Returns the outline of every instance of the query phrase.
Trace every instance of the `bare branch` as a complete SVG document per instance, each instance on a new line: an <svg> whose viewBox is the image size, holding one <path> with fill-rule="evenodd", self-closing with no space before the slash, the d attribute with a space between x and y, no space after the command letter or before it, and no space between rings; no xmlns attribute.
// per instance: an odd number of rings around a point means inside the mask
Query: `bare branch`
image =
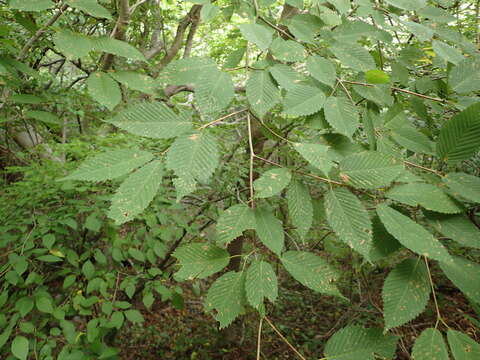
<svg viewBox="0 0 480 360"><path fill-rule="evenodd" d="M129 0L118 0L119 15L117 21L113 30L110 36L115 39L120 40L125 40L126 30L130 21L131 14L129 6ZM103 63L101 67L104 71L109 69L113 65L114 55L112 54L105 54L102 63Z"/></svg>

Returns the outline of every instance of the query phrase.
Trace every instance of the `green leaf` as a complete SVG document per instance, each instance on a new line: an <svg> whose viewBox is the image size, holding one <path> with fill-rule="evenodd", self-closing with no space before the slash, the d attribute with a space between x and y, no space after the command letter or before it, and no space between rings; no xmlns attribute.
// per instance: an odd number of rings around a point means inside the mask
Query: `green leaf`
<svg viewBox="0 0 480 360"><path fill-rule="evenodd" d="M369 256L372 262L377 261L393 253L402 247L400 243L388 232L383 224L377 215L372 220L373 239L372 246Z"/></svg>
<svg viewBox="0 0 480 360"><path fill-rule="evenodd" d="M480 203L480 179L479 177L463 173L449 173L444 177L442 178L443 182L452 190L454 195L459 195L468 200L469 201Z"/></svg>
<svg viewBox="0 0 480 360"><path fill-rule="evenodd" d="M70 59L74 59L81 58L88 55L90 51L94 51L94 44L91 38L86 36L82 34L75 33L67 30L62 30L57 32L54 36L53 40L58 50L63 53L66 57Z"/></svg>
<svg viewBox="0 0 480 360"><path fill-rule="evenodd" d="M335 67L332 62L320 56L316 55L314 56L309 56L307 59L306 67L308 71L311 75L313 77L317 80L329 86L333 87L336 82L336 71Z"/></svg>
<svg viewBox="0 0 480 360"><path fill-rule="evenodd" d="M447 338L453 355L455 360L477 360L480 356L480 345L472 339L467 335L459 331L449 329L447 333Z"/></svg>
<svg viewBox="0 0 480 360"><path fill-rule="evenodd" d="M321 13L320 13L319 17L324 23L330 27L338 26L342 24L342 20L340 16L334 11L326 7L322 6L320 8Z"/></svg>
<svg viewBox="0 0 480 360"><path fill-rule="evenodd" d="M401 22L407 29L410 32L414 35L421 41L430 41L434 35L434 31L431 27L420 24L420 23L408 21L401 21Z"/></svg>
<svg viewBox="0 0 480 360"><path fill-rule="evenodd" d="M245 39L257 45L259 49L264 51L269 48L272 41L273 31L266 27L256 24L240 24L239 27L242 34Z"/></svg>
<svg viewBox="0 0 480 360"><path fill-rule="evenodd" d="M255 229L261 242L268 248L277 255L280 256L284 245L284 235L282 222L277 218L275 216L272 212L265 209L255 209Z"/></svg>
<svg viewBox="0 0 480 360"><path fill-rule="evenodd" d="M460 161L468 159L480 150L480 102L470 106L466 109L455 116L444 124L440 131L439 137L437 141L437 155L450 165L454 165Z"/></svg>
<svg viewBox="0 0 480 360"><path fill-rule="evenodd" d="M480 265L472 262L464 258L456 256L453 256L453 262L448 263L444 262L440 262L440 267L445 274L453 283L456 286L469 298L478 303L480 303L480 282L477 280L480 273Z"/></svg>
<svg viewBox="0 0 480 360"><path fill-rule="evenodd" d="M150 76L136 72L132 71L118 71L114 72L110 72L109 75L113 77L117 81L130 88L148 94L155 94L155 82Z"/></svg>
<svg viewBox="0 0 480 360"><path fill-rule="evenodd" d="M111 15L107 9L97 3L97 0L67 0L66 3L74 8L78 9L94 17L101 18L112 19Z"/></svg>
<svg viewBox="0 0 480 360"><path fill-rule="evenodd" d="M203 23L204 22L208 22L212 20L212 19L216 17L220 10L221 9L217 6L212 4L207 4L203 6L200 13L200 17Z"/></svg>
<svg viewBox="0 0 480 360"><path fill-rule="evenodd" d="M445 236L450 238L455 241L464 246L480 249L480 230L473 224L471 220L464 215L447 215L435 213L427 213L426 215L429 223L440 233Z"/></svg>
<svg viewBox="0 0 480 360"><path fill-rule="evenodd" d="M158 80L160 82L176 85L197 84L201 75L206 72L210 74L212 70L217 70L216 62L209 58L193 57L181 59L172 62L165 67L159 75Z"/></svg>
<svg viewBox="0 0 480 360"><path fill-rule="evenodd" d="M91 280L95 275L95 268L93 264L90 260L87 260L82 266L82 272L85 276L87 280Z"/></svg>
<svg viewBox="0 0 480 360"><path fill-rule="evenodd" d="M190 116L187 112L177 114L171 109L163 103L159 102L143 102L128 107L112 119L106 121L116 126L133 134L150 138L167 139L181 135L191 130L192 126Z"/></svg>
<svg viewBox="0 0 480 360"><path fill-rule="evenodd" d="M140 168L130 175L120 186L113 197L110 209L108 215L118 225L122 224L132 219L146 209L157 193L162 181L163 171L163 162L156 160Z"/></svg>
<svg viewBox="0 0 480 360"><path fill-rule="evenodd" d="M215 137L204 131L200 133L195 133L188 135L183 135L177 138L170 148L167 154L166 163L167 168L174 171L177 176L185 178L192 177L201 182L207 182L214 172L218 164L220 155Z"/></svg>
<svg viewBox="0 0 480 360"><path fill-rule="evenodd" d="M333 230L342 241L361 254L367 259L369 255L372 244L372 224L367 211L358 198L348 190L344 188L336 188L327 192L325 196L325 209L327 221Z"/></svg>
<svg viewBox="0 0 480 360"><path fill-rule="evenodd" d="M407 259L400 263L390 272L385 281L382 292L382 296L384 307L385 330L400 326L411 320L415 319L420 313L424 311L429 300L431 290L426 266L422 259Z"/></svg>
<svg viewBox="0 0 480 360"><path fill-rule="evenodd" d="M105 106L110 110L114 110L115 106L119 104L122 98L120 89L118 85L107 73L101 72L95 72L90 75L86 82L90 94L92 98L96 100L101 104Z"/></svg>
<svg viewBox="0 0 480 360"><path fill-rule="evenodd" d="M40 111L30 110L25 113L26 117L35 119L47 124L58 125L62 124L62 123L58 116L50 112L44 111Z"/></svg>
<svg viewBox="0 0 480 360"><path fill-rule="evenodd" d="M448 350L442 335L440 331L435 328L426 328L415 341L413 348L412 354L413 358L419 360L426 359L449 360Z"/></svg>
<svg viewBox="0 0 480 360"><path fill-rule="evenodd" d="M294 148L299 154L313 166L322 171L327 176L334 164L333 163L329 154L329 146L318 144L293 143Z"/></svg>
<svg viewBox="0 0 480 360"><path fill-rule="evenodd" d="M254 181L255 197L260 198L265 198L280 194L283 189L290 183L291 179L291 174L289 170L285 168L279 168L270 170L262 174L258 179Z"/></svg>
<svg viewBox="0 0 480 360"><path fill-rule="evenodd" d="M344 97L329 96L324 105L325 118L328 122L337 132L350 138L352 137L359 125L359 116L355 105L348 99Z"/></svg>
<svg viewBox="0 0 480 360"><path fill-rule="evenodd" d="M422 8L426 5L426 0L386 0L387 3L401 9L406 10L418 10Z"/></svg>
<svg viewBox="0 0 480 360"><path fill-rule="evenodd" d="M375 63L372 57L368 51L364 48L358 44L336 42L328 48L343 65L350 68L355 71L360 72L365 72L375 68Z"/></svg>
<svg viewBox="0 0 480 360"><path fill-rule="evenodd" d="M32 310L34 306L34 304L33 300L29 297L21 297L15 304L15 310L16 310L20 313L21 317L25 317Z"/></svg>
<svg viewBox="0 0 480 360"><path fill-rule="evenodd" d="M36 104L40 104L46 102L44 101L46 100L41 97L29 94L14 94L10 96L9 100L15 103L20 104L32 104L32 105Z"/></svg>
<svg viewBox="0 0 480 360"><path fill-rule="evenodd" d="M288 24L288 28L295 38L306 43L315 44L315 35L322 29L323 23L319 18L313 15L309 14L298 14L289 19Z"/></svg>
<svg viewBox="0 0 480 360"><path fill-rule="evenodd" d="M480 61L475 58L467 58L461 62L450 71L448 81L453 90L459 93L467 93L480 90Z"/></svg>
<svg viewBox="0 0 480 360"><path fill-rule="evenodd" d="M399 176L404 169L403 162L387 155L378 152L370 151L360 153L347 156L340 162L340 177L347 183L359 188L373 189L387 186Z"/></svg>
<svg viewBox="0 0 480 360"><path fill-rule="evenodd" d="M406 148L414 152L429 154L435 155L434 144L427 136L413 128L407 127L402 127L400 128L395 128L392 132L392 137L397 143Z"/></svg>
<svg viewBox="0 0 480 360"><path fill-rule="evenodd" d="M229 254L226 250L211 244L201 243L193 243L179 247L172 255L179 261L180 267L179 271L175 273L175 278L179 280L192 280L196 278L201 279L208 277L220 271L227 266L230 260Z"/></svg>
<svg viewBox="0 0 480 360"><path fill-rule="evenodd" d="M390 95L391 89L389 85L379 84L370 86L356 85L352 85L353 91L362 97L379 105L391 107L394 102L394 98Z"/></svg>
<svg viewBox="0 0 480 360"><path fill-rule="evenodd" d="M457 65L464 59L464 57L461 52L456 49L453 47L441 41L434 40L433 42L432 40L432 45L433 51L445 60L454 64Z"/></svg>
<svg viewBox="0 0 480 360"><path fill-rule="evenodd" d="M301 239L305 239L312 225L313 219L313 206L311 197L307 187L302 183L294 179L290 184L287 190L286 197L287 199L289 216L292 223Z"/></svg>
<svg viewBox="0 0 480 360"><path fill-rule="evenodd" d="M133 309L129 309L124 312L125 317L130 321L133 323L140 323L144 322L144 319L142 314L137 310Z"/></svg>
<svg viewBox="0 0 480 360"><path fill-rule="evenodd" d="M200 112L203 116L210 117L215 117L228 106L234 97L234 88L231 77L228 73L222 72L215 68L203 72L199 77L198 84L195 85L195 98Z"/></svg>
<svg viewBox="0 0 480 360"><path fill-rule="evenodd" d="M377 84L385 84L390 82L390 78L388 74L387 75L384 71L377 69L372 69L374 70L370 70L365 73L365 78L368 83Z"/></svg>
<svg viewBox="0 0 480 360"><path fill-rule="evenodd" d="M253 211L248 206L241 204L237 204L224 211L219 218L216 225L217 239L217 244L226 245L236 238L242 235L243 231L250 229L255 229L255 217Z"/></svg>
<svg viewBox="0 0 480 360"><path fill-rule="evenodd" d="M248 301L254 308L258 309L263 303L264 299L269 299L273 304L278 296L278 284L276 275L271 265L266 261L253 261L246 273L245 286L246 297Z"/></svg>
<svg viewBox="0 0 480 360"><path fill-rule="evenodd" d="M270 47L271 52L275 58L281 61L291 62L302 61L305 56L305 51L304 47L300 44L292 40L284 40L278 36L272 43Z"/></svg>
<svg viewBox="0 0 480 360"><path fill-rule="evenodd" d="M304 75L296 71L291 67L287 65L283 64L277 64L269 68L270 73L278 84L283 88L287 90L291 90L299 83L308 79Z"/></svg>
<svg viewBox="0 0 480 360"><path fill-rule="evenodd" d="M389 198L406 204L411 206L415 206L419 205L429 210L448 214L459 213L463 211L462 207L458 204L437 186L431 184L421 183L409 183L407 184L400 184L395 186L385 193L385 196Z"/></svg>
<svg viewBox="0 0 480 360"><path fill-rule="evenodd" d="M50 0L10 0L9 6L12 10L13 9L24 11L42 11L50 8L54 6L55 4Z"/></svg>
<svg viewBox="0 0 480 360"><path fill-rule="evenodd" d="M12 354L18 359L22 360L26 360L29 352L29 343L28 339L22 336L16 336L12 342L11 347Z"/></svg>
<svg viewBox="0 0 480 360"><path fill-rule="evenodd" d="M420 225L416 223L408 217L386 205L387 204L381 204L377 206L377 213L388 232L398 240L403 245L412 251L420 255L423 255L435 260L446 262L451 262L452 260L451 256L442 244L431 234Z"/></svg>
<svg viewBox="0 0 480 360"><path fill-rule="evenodd" d="M224 328L232 323L243 311L244 307L245 292L244 288L245 274L242 272L236 272L230 271L217 279L212 285L208 291L206 299L206 310L216 310L215 318L220 324L220 328Z"/></svg>
<svg viewBox="0 0 480 360"><path fill-rule="evenodd" d="M126 42L109 37L100 37L98 38L92 38L95 50L104 52L123 57L136 61L146 61L146 59L142 53L134 47L127 43Z"/></svg>
<svg viewBox="0 0 480 360"><path fill-rule="evenodd" d="M303 9L303 0L286 0L285 2L290 5L299 9Z"/></svg>
<svg viewBox="0 0 480 360"><path fill-rule="evenodd" d="M145 253L140 250L136 248L131 248L129 249L128 250L128 254L134 259L141 263L145 262Z"/></svg>
<svg viewBox="0 0 480 360"><path fill-rule="evenodd" d="M246 85L246 96L252 108L259 116L261 119L273 107L281 101L280 93L278 88L274 83L268 71L264 70L250 72L251 73Z"/></svg>
<svg viewBox="0 0 480 360"><path fill-rule="evenodd" d="M339 276L336 270L332 267L322 258L310 252L294 251L286 251L281 258L281 261L287 271L298 281L303 285L315 291L329 295L343 297L337 288L333 283L337 280Z"/></svg>
<svg viewBox="0 0 480 360"><path fill-rule="evenodd" d="M309 115L317 112L322 109L325 101L325 95L319 88L307 85L296 85L288 90L287 94L284 101L284 111L286 115L295 116L295 117Z"/></svg>
<svg viewBox="0 0 480 360"><path fill-rule="evenodd" d="M183 177L173 178L172 182L175 188L177 194L176 201L177 203L180 202L183 197L192 193L196 190L196 182L194 178L186 176L188 177Z"/></svg>
<svg viewBox="0 0 480 360"><path fill-rule="evenodd" d="M351 5L349 0L328 0L328 2L334 6L338 11L341 14L345 16L350 9Z"/></svg>
<svg viewBox="0 0 480 360"><path fill-rule="evenodd" d="M39 311L45 313L52 314L54 310L52 302L50 298L43 296L41 296L36 299L36 306Z"/></svg>
<svg viewBox="0 0 480 360"><path fill-rule="evenodd" d="M381 329L375 328L366 329L360 326L354 325L348 325L334 334L327 342L325 349L325 354L329 360L376 360L375 353L386 359L392 359L395 353L398 337L393 335L383 335Z"/></svg>
<svg viewBox="0 0 480 360"><path fill-rule="evenodd" d="M61 180L76 180L101 181L113 179L124 175L141 166L149 161L153 158L152 154L148 152L136 149L123 149L119 150L114 150L102 153L86 160L72 173Z"/></svg>

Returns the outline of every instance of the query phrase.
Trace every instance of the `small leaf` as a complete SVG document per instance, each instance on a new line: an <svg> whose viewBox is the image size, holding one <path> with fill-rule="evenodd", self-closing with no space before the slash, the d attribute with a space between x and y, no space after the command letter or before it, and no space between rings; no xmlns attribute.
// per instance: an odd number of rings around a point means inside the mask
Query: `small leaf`
<svg viewBox="0 0 480 360"><path fill-rule="evenodd" d="M448 263L440 262L440 267L445 274L467 297L480 304L480 282L475 280L480 272L480 265L461 257L453 256L453 262Z"/></svg>
<svg viewBox="0 0 480 360"><path fill-rule="evenodd" d="M303 285L315 291L329 295L343 297L337 288L333 283L338 279L339 275L336 270L331 267L324 259L310 252L292 251L286 251L281 258L281 262L289 273L298 281Z"/></svg>
<svg viewBox="0 0 480 360"><path fill-rule="evenodd" d="M289 186L286 195L288 206L288 210L291 221L301 239L305 239L312 225L313 219L313 206L311 197L308 189L305 185L294 179Z"/></svg>
<svg viewBox="0 0 480 360"><path fill-rule="evenodd" d="M247 205L239 204L231 207L223 212L219 218L216 225L217 237L217 244L226 245L236 238L242 235L243 231L250 229L255 229L255 217L253 211Z"/></svg>
<svg viewBox="0 0 480 360"><path fill-rule="evenodd" d="M159 75L158 81L162 83L166 83L174 85L197 84L201 75L206 72L211 73L212 70L217 70L217 65L212 59L199 57L190 57L173 61L164 68Z"/></svg>
<svg viewBox="0 0 480 360"><path fill-rule="evenodd" d="M359 116L356 107L352 104L350 100L344 97L337 97L331 96L325 101L324 107L325 117L328 122L337 132L350 138L352 137L359 125Z"/></svg>
<svg viewBox="0 0 480 360"><path fill-rule="evenodd" d="M215 68L204 71L199 77L198 82L195 86L195 97L200 113L205 117L209 118L218 116L230 103L234 97L234 88L231 77L228 73L220 71Z"/></svg>
<svg viewBox="0 0 480 360"><path fill-rule="evenodd" d="M126 42L106 36L104 37L92 38L94 49L98 51L102 51L108 53L118 56L124 57L136 61L146 61L144 55L137 49Z"/></svg>
<svg viewBox="0 0 480 360"><path fill-rule="evenodd" d="M372 244L372 224L367 211L358 198L348 190L344 188L336 188L327 192L325 196L325 209L327 222L340 239L352 248L361 254L367 259L369 259L369 255Z"/></svg>
<svg viewBox="0 0 480 360"><path fill-rule="evenodd" d="M263 303L264 299L267 298L273 303L276 299L278 295L278 284L276 275L271 265L264 261L254 261L247 270L246 275L245 286L246 296L249 302L253 307L258 309Z"/></svg>
<svg viewBox="0 0 480 360"><path fill-rule="evenodd" d="M57 49L65 55L70 59L74 59L81 58L88 55L90 51L94 51L94 44L92 38L89 37L82 34L72 32L68 30L61 30L55 34L53 40Z"/></svg>
<svg viewBox="0 0 480 360"><path fill-rule="evenodd" d="M420 313L424 311L429 299L431 290L427 270L424 262L420 259L406 259L392 270L387 277L384 283L382 294L384 308L385 330L400 326L411 320L415 319Z"/></svg>
<svg viewBox="0 0 480 360"><path fill-rule="evenodd" d="M74 8L76 8L94 17L101 18L112 19L112 17L108 10L99 4L98 4L96 0L67 0L66 3Z"/></svg>
<svg viewBox="0 0 480 360"><path fill-rule="evenodd" d="M432 45L433 51L445 60L454 64L457 65L464 59L464 57L461 52L456 49L453 47L441 41L434 40L433 42L432 40Z"/></svg>
<svg viewBox="0 0 480 360"><path fill-rule="evenodd" d="M262 174L258 179L254 181L255 197L260 198L265 198L280 194L283 189L290 183L291 178L291 174L289 170L285 168L279 168L270 170Z"/></svg>
<svg viewBox="0 0 480 360"><path fill-rule="evenodd" d="M369 151L347 156L341 161L340 166L341 171L340 176L345 182L359 188L372 189L388 186L394 180L398 177L404 168L403 163L395 158L373 151Z"/></svg>
<svg viewBox="0 0 480 360"><path fill-rule="evenodd" d="M24 11L36 11L36 12L45 10L50 8L54 6L55 4L50 0L10 0L9 6L12 10L13 9Z"/></svg>
<svg viewBox="0 0 480 360"><path fill-rule="evenodd" d="M258 235L261 242L268 248L277 255L280 256L284 245L284 235L282 222L279 219L275 217L273 213L265 209L255 209L255 223L256 221L255 229Z"/></svg>
<svg viewBox="0 0 480 360"><path fill-rule="evenodd" d="M303 60L305 56L305 51L304 47L300 44L292 40L284 40L278 36L272 43L270 47L271 52L275 58L281 61L294 62Z"/></svg>
<svg viewBox="0 0 480 360"><path fill-rule="evenodd" d="M212 4L205 4L202 8L200 13L200 17L203 23L204 22L208 22L212 20L212 19L216 17L220 10L221 9L217 6Z"/></svg>
<svg viewBox="0 0 480 360"><path fill-rule="evenodd" d="M230 256L226 250L211 244L199 243L192 243L178 248L173 254L174 257L178 259L181 267L179 271L175 273L175 277L180 280L191 280L195 278L202 279L220 271L227 266L230 260Z"/></svg>
<svg viewBox="0 0 480 360"><path fill-rule="evenodd" d="M191 119L188 113L183 113L177 114L163 103L157 102L148 103L144 102L130 106L121 112L111 120L105 121L133 134L151 138L166 139L178 136L184 134L192 129Z"/></svg>
<svg viewBox="0 0 480 360"><path fill-rule="evenodd" d="M335 67L332 62L320 56L316 55L308 57L306 65L307 69L311 75L313 77L317 80L329 86L334 87L336 80L336 71Z"/></svg>
<svg viewBox="0 0 480 360"><path fill-rule="evenodd" d="M371 69L375 68L375 63L372 57L368 51L364 48L356 43L348 43L336 42L328 48L343 65L349 67L353 70L359 72L365 72Z"/></svg>
<svg viewBox="0 0 480 360"><path fill-rule="evenodd" d="M16 336L12 342L11 347L12 354L18 359L22 360L26 360L29 352L29 343L28 339L22 336Z"/></svg>
<svg viewBox="0 0 480 360"><path fill-rule="evenodd" d="M413 348L412 354L413 358L419 360L426 359L449 360L448 350L442 335L440 331L435 328L426 328L415 341Z"/></svg>
<svg viewBox="0 0 480 360"><path fill-rule="evenodd" d="M263 50L263 51L267 49L270 45L272 41L273 32L269 28L256 24L240 24L239 27L242 34L245 39L257 45L259 49Z"/></svg>
<svg viewBox="0 0 480 360"><path fill-rule="evenodd" d="M244 288L245 276L244 272L236 272L230 271L220 277L213 283L208 291L206 299L206 309L210 310L214 309L217 312L215 316L216 320L220 322L220 328L224 328L232 323L240 314L244 308L243 306L245 297L245 292Z"/></svg>
<svg viewBox="0 0 480 360"><path fill-rule="evenodd" d="M440 131L439 137L437 141L437 153L439 157L446 161L450 165L454 165L460 161L468 159L480 150L480 102L470 106L466 109L455 116L444 124Z"/></svg>
<svg viewBox="0 0 480 360"><path fill-rule="evenodd" d="M401 184L395 186L385 193L385 196L389 198L406 204L411 206L415 206L419 205L428 210L449 214L458 213L462 212L463 208L438 187L432 184L420 183L410 183L406 184Z"/></svg>
<svg viewBox="0 0 480 360"><path fill-rule="evenodd" d="M455 92L460 93L468 93L480 90L480 62L478 59L471 57L473 58L467 58L462 61L450 71L448 80L450 85Z"/></svg>
<svg viewBox="0 0 480 360"><path fill-rule="evenodd" d="M459 195L468 200L473 202L480 203L480 179L479 177L463 173L449 173L442 179L452 191L455 195Z"/></svg>
<svg viewBox="0 0 480 360"><path fill-rule="evenodd" d="M325 102L325 95L319 88L307 85L296 85L287 92L284 103L284 111L286 115L295 116L295 117L309 115L317 112L321 110Z"/></svg>
<svg viewBox="0 0 480 360"><path fill-rule="evenodd" d="M406 10L418 10L426 6L426 0L386 0L387 3L401 9Z"/></svg>
<svg viewBox="0 0 480 360"><path fill-rule="evenodd" d="M193 178L201 182L207 182L213 174L218 164L220 156L217 144L216 138L206 131L199 133L195 133L183 135L177 138L168 151L166 161L166 165L168 169L173 170L176 175L181 178Z"/></svg>
<svg viewBox="0 0 480 360"><path fill-rule="evenodd" d="M150 153L145 151L132 149L123 149L119 150L114 150L103 153L88 159L81 164L75 171L61 180L75 180L102 181L112 179L122 176L141 166L152 159L153 155Z"/></svg>
<svg viewBox="0 0 480 360"><path fill-rule="evenodd" d="M147 75L132 71L117 71L115 72L110 72L109 75L113 77L115 80L132 89L143 92L147 94L155 94L155 84L153 79Z"/></svg>
<svg viewBox="0 0 480 360"><path fill-rule="evenodd" d="M453 355L455 360L477 360L480 356L480 345L472 339L467 335L459 331L449 329L447 333L447 338Z"/></svg>
<svg viewBox="0 0 480 360"><path fill-rule="evenodd" d="M349 325L344 328L336 332L327 342L325 349L325 354L329 360L376 360L375 354L379 354L384 359L392 359L395 353L398 337L393 335L383 335L381 329L376 328L366 329L356 325Z"/></svg>
<svg viewBox="0 0 480 360"><path fill-rule="evenodd" d="M388 232L398 240L403 245L417 254L426 256L432 259L449 263L452 263L452 258L443 245L431 234L420 225L416 223L408 217L393 209L385 204L381 204L377 206L377 213Z"/></svg>
<svg viewBox="0 0 480 360"><path fill-rule="evenodd" d="M375 70L370 70L365 73L365 79L368 83L377 84L383 84L388 83L390 82L390 78L388 74L387 75L384 71L377 69L373 69Z"/></svg>
<svg viewBox="0 0 480 360"><path fill-rule="evenodd" d="M115 106L119 104L121 100L121 93L120 89L118 85L107 73L101 72L95 72L90 75L86 82L88 87L89 92L92 98L96 100L101 104L105 106L110 110L114 110Z"/></svg>
<svg viewBox="0 0 480 360"><path fill-rule="evenodd" d="M146 209L157 193L162 181L163 173L163 162L156 160L142 167L130 175L120 186L113 197L110 209L107 216L114 220L117 225L122 224L132 219Z"/></svg>
<svg viewBox="0 0 480 360"><path fill-rule="evenodd" d="M249 102L254 111L258 114L260 118L263 118L266 113L273 107L281 101L279 90L273 81L268 71L264 70L252 71L246 85L246 95Z"/></svg>
<svg viewBox="0 0 480 360"><path fill-rule="evenodd" d="M306 160L313 166L322 171L327 176L333 166L333 163L328 153L329 151L329 146L318 144L294 143L293 145L294 149L298 151L302 156Z"/></svg>
<svg viewBox="0 0 480 360"><path fill-rule="evenodd" d="M447 215L429 212L426 215L429 223L440 233L445 236L450 238L455 241L464 246L480 249L480 230L469 218L464 215Z"/></svg>
<svg viewBox="0 0 480 360"><path fill-rule="evenodd" d="M125 317L130 321L133 323L140 323L144 322L144 319L142 314L137 310L133 309L129 309L124 312Z"/></svg>

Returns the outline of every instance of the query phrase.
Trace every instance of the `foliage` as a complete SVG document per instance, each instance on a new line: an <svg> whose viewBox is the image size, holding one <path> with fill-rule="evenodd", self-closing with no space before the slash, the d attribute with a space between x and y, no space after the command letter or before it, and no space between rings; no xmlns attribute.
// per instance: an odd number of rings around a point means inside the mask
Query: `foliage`
<svg viewBox="0 0 480 360"><path fill-rule="evenodd" d="M4 183L0 247L6 254L0 258L0 356L21 359L113 359L120 356L112 340L125 323L143 323L138 300L149 310L158 299L183 307L182 289L170 279L210 285L204 296L205 308L225 329L243 314L267 319L288 279L343 303L356 301L342 282L341 250L346 251L358 274L376 269L391 268L382 287L384 329L350 324L329 337L324 349L325 359L394 359L398 338L391 331L413 320L430 305L435 307L436 324L419 334L412 349L413 357L448 356L447 344L455 360L478 358L480 347L469 335L447 325L437 299L435 281L448 279L476 307L480 306L479 271L479 165L480 135L478 3L415 0L359 1L193 1L189 2L66 0L1 1L0 50L0 134L7 140L1 148Z"/></svg>

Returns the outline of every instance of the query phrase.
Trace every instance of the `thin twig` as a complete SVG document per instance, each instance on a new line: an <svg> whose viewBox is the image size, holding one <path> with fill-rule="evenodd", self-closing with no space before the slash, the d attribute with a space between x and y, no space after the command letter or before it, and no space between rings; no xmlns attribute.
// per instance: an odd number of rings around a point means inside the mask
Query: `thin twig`
<svg viewBox="0 0 480 360"><path fill-rule="evenodd" d="M230 117L238 114L243 112L247 110L246 108L235 112L231 113L220 118L212 121L206 124L202 125L199 129L200 130L202 130L210 126L218 123Z"/></svg>
<svg viewBox="0 0 480 360"><path fill-rule="evenodd" d="M432 292L432 294L436 311L437 316L437 320L435 326L436 329L437 327L439 322L442 322L448 329L449 327L443 319L440 312L438 303L432 278L431 273L429 266L428 260L426 256L424 256L423 255L426 266L429 280Z"/></svg>
<svg viewBox="0 0 480 360"><path fill-rule="evenodd" d="M249 175L250 198L249 203L251 208L255 208L254 199L254 189L253 185L254 177L254 165L253 167L255 155L254 151L252 134L250 113L248 111L247 115L248 135L249 148L250 154Z"/></svg>
<svg viewBox="0 0 480 360"><path fill-rule="evenodd" d="M258 328L257 345L257 353L256 360L260 360L261 348L261 337L263 321L263 318L260 318L259 326Z"/></svg>
<svg viewBox="0 0 480 360"><path fill-rule="evenodd" d="M281 333L268 318L268 317L265 316L264 318L281 339L287 344L290 348L300 359L305 360L307 359L291 344L290 343Z"/></svg>
<svg viewBox="0 0 480 360"><path fill-rule="evenodd" d="M406 161L403 162L406 164L406 165L422 169L426 171L431 172L439 176L444 176L441 173L433 169L428 168L418 164L412 162Z"/></svg>

